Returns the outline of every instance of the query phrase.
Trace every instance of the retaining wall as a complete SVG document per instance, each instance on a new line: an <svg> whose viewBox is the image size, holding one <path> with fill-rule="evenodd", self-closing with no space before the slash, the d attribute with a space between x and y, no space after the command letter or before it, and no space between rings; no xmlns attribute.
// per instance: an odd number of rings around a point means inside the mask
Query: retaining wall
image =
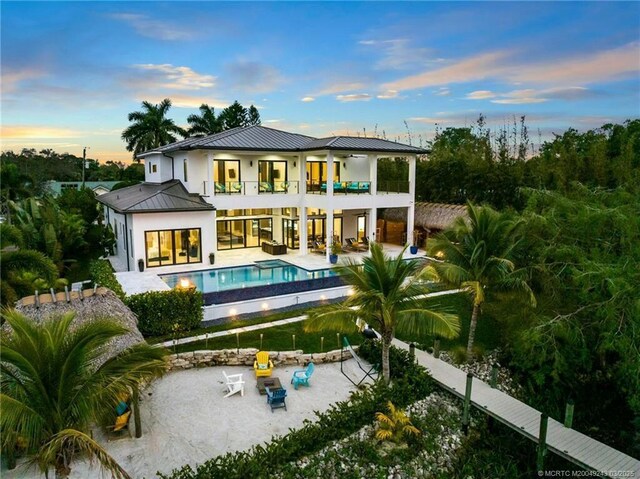
<svg viewBox="0 0 640 479"><path fill-rule="evenodd" d="M226 365L233 366L242 365L253 366L256 354L260 350L253 348L243 348L243 349L205 350L173 354L168 357L168 371L181 370L202 367ZM348 359L352 357L349 351L337 349L323 353L304 354L302 350L275 352L270 352L270 358L276 368L280 365L294 365L305 366L310 362L317 364L341 361L341 352L344 359Z"/></svg>

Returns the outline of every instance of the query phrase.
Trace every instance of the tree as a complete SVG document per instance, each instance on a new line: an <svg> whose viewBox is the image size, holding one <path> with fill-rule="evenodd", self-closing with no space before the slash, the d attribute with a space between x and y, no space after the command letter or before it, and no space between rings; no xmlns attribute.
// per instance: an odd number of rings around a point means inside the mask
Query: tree
<svg viewBox="0 0 640 479"><path fill-rule="evenodd" d="M259 112L255 106L251 105L248 110L248 119L247 121L248 125L261 125L261 121Z"/></svg>
<svg viewBox="0 0 640 479"><path fill-rule="evenodd" d="M164 348L154 348L144 343L139 343L112 357L105 357L108 343L126 333L127 329L112 320L104 319L72 325L74 313L37 323L14 311L8 311L3 316L13 331L0 338L2 350L0 369L2 373L0 426L4 450L14 450L18 437L28 453L35 455L35 460L45 475L51 466L55 469L56 477L69 477L72 462L79 454L96 460L116 478L129 478L127 474L90 435L90 424L105 422L113 412L123 396L138 388L141 382L151 380L165 371Z"/></svg>
<svg viewBox="0 0 640 479"><path fill-rule="evenodd" d="M535 298L531 289L523 277L522 272L516 270L511 258L516 242L514 238L520 223L511 220L505 215L499 213L488 207L478 207L468 203L467 210L468 220L460 216L450 228L435 236L429 254L443 258L444 262L432 264L438 276L446 284L466 290L473 297L473 309L471 318L467 348L467 360L472 361L475 332L482 306L486 299L487 290L508 291L521 291L527 294L531 303L535 305Z"/></svg>
<svg viewBox="0 0 640 479"><path fill-rule="evenodd" d="M128 114L128 120L133 123L126 128L122 133L121 138L127 142L127 150L134 153L134 160L139 153L177 141L177 134L185 138L188 136L186 131L175 124L173 120L165 117L171 106L171 99L164 99L158 104L154 105L146 101L142 102L142 111L136 111Z"/></svg>
<svg viewBox="0 0 640 479"><path fill-rule="evenodd" d="M403 257L404 249L396 258L389 258L383 251L382 246L376 243L371 243L371 256L363 259L362 265L348 259L346 264L337 268L346 284L351 285L354 292L347 300L327 311L312 315L306 327L309 330L336 327L346 328L355 326L358 318L374 327L382 337L382 364L384 381L388 384L390 380L389 349L396 331L420 335L436 333L448 338L457 337L460 329L459 318L454 315L430 309L426 305L424 295L430 292L427 282L421 281L431 277L430 269L424 269L415 261L405 261Z"/></svg>
<svg viewBox="0 0 640 479"><path fill-rule="evenodd" d="M245 108L236 100L233 104L223 109L218 119L221 121L224 130L240 127L244 127L249 125L248 121L249 119L247 109Z"/></svg>
<svg viewBox="0 0 640 479"><path fill-rule="evenodd" d="M200 114L192 114L188 116L187 121L189 123L190 127L188 131L189 136L196 137L208 136L223 131L223 127L221 119L216 116L214 107L210 107L206 104L202 104L199 108Z"/></svg>

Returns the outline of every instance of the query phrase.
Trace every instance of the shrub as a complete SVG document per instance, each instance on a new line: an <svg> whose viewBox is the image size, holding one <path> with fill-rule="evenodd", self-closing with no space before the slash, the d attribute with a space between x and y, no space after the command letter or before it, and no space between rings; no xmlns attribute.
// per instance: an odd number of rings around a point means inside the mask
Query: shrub
<svg viewBox="0 0 640 479"><path fill-rule="evenodd" d="M120 284L116 278L111 264L106 260L99 259L91 262L89 268L92 281L101 286L108 288L114 292L120 299L124 301L126 296Z"/></svg>
<svg viewBox="0 0 640 479"><path fill-rule="evenodd" d="M180 331L188 331L199 326L203 318L203 294L193 289L185 290L174 289L167 291L153 291L129 296L126 300L126 305L138 316L138 328L144 336L154 336L163 335Z"/></svg>
<svg viewBox="0 0 640 479"><path fill-rule="evenodd" d="M159 474L162 479L227 479L266 478L272 477L277 470L294 461L318 451L330 443L348 436L365 425L372 423L376 412L383 408L390 401L400 407L404 407L427 396L433 389L433 384L429 375L424 369L410 362L405 376L398 375L390 388L386 387L381 380L368 389L354 392L349 400L337 403L324 413L318 413L316 422L306 421L303 427L281 437L276 437L267 445L257 445L246 451L235 452L216 457L198 466L195 471L188 465L174 471L168 475ZM415 387L418 382L423 387Z"/></svg>

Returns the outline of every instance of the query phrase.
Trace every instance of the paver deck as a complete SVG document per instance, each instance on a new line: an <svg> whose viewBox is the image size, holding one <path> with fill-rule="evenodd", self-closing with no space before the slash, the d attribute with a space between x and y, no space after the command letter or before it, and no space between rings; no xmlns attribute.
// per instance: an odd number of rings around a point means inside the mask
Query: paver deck
<svg viewBox="0 0 640 479"><path fill-rule="evenodd" d="M640 461L564 425L549 417L546 441L548 450L586 469L596 471L603 475L613 477L640 477ZM472 383L471 404L492 417L538 443L538 438L541 413L535 409L478 379L474 378ZM415 353L418 363L426 368L434 379L444 388L460 398L464 398L466 386L466 373L458 368L438 359L423 351L416 349ZM394 339L393 344L401 349L410 350L407 343Z"/></svg>

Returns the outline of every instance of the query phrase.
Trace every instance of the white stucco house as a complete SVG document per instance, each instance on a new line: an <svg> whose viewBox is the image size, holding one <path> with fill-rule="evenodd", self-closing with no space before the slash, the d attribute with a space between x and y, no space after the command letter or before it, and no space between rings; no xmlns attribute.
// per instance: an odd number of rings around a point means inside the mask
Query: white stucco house
<svg viewBox="0 0 640 479"><path fill-rule="evenodd" d="M230 130L200 138L191 138L154 149L138 155L145 163L145 183L100 195L97 200L104 205L105 217L116 233L118 261L131 271L137 269L140 259L145 268L152 268L159 273L204 268L209 265L209 254L238 249L262 248L276 242L287 247L265 250L282 254L283 250L298 250L298 254L306 254L321 243L328 247L332 239L344 243L347 238L376 240L377 211L381 208L407 208L407 238L413 229L416 156L427 152L417 147L381 139L339 136L319 139L260 126L252 126ZM402 157L408 159L409 171L406 181L392 182L377 177L377 160L382 157Z"/></svg>

